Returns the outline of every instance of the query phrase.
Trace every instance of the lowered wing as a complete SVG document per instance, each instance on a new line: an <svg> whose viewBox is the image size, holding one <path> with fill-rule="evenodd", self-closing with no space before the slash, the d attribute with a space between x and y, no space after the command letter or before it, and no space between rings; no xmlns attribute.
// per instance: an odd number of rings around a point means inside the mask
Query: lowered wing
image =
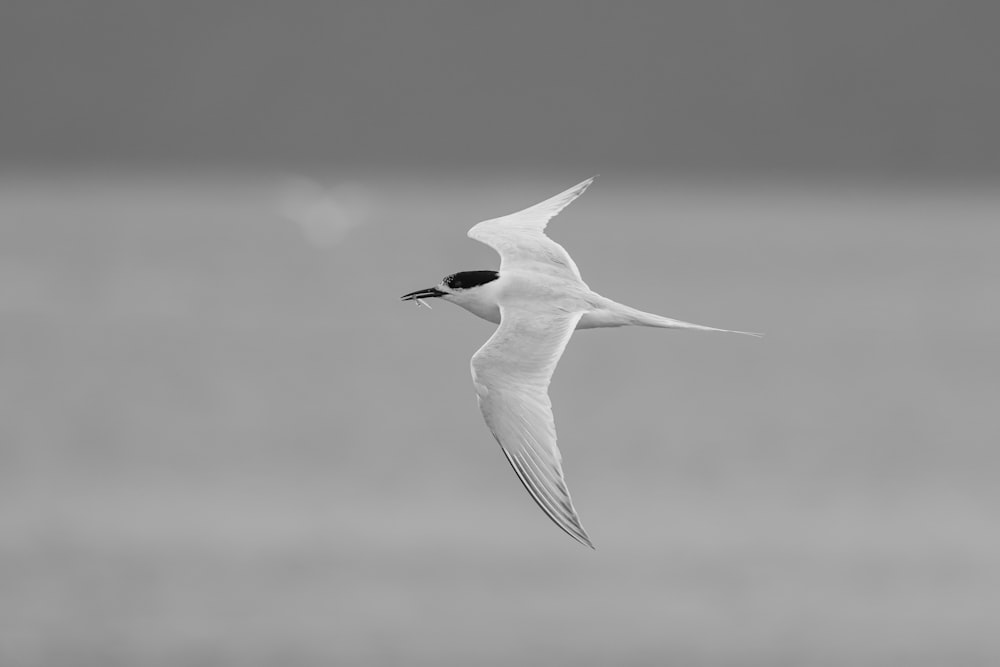
<svg viewBox="0 0 1000 667"><path fill-rule="evenodd" d="M501 323L493 335L472 357L471 368L480 407L486 422L521 482L538 505L554 523L576 540L593 548L593 544L580 522L564 480L551 405L547 390L554 370L581 316L581 312L547 312L501 306Z"/></svg>

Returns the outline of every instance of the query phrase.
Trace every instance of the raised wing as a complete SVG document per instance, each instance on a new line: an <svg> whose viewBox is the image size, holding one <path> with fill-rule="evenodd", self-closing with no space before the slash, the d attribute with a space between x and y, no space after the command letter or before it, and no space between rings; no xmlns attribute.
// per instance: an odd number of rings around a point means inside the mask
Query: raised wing
<svg viewBox="0 0 1000 667"><path fill-rule="evenodd" d="M554 370L581 316L581 312L541 312L501 306L501 324L493 335L472 357L471 368L480 407L486 422L520 480L537 504L556 525L579 542L593 549L593 544L580 522L564 480L550 400L547 391Z"/></svg>
<svg viewBox="0 0 1000 667"><path fill-rule="evenodd" d="M544 234L544 230L549 220L585 191L594 180L595 176L547 200L516 213L478 223L469 230L468 236L495 249L501 256L501 272L510 268L526 268L555 275L567 275L582 281L577 267L565 249Z"/></svg>

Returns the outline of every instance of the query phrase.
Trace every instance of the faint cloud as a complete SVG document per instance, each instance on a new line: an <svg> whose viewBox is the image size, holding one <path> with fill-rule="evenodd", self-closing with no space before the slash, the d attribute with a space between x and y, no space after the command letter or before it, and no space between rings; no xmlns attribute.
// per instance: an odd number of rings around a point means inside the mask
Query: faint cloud
<svg viewBox="0 0 1000 667"><path fill-rule="evenodd" d="M372 197L368 188L357 182L343 182L333 186L327 186L307 177L296 176L288 179L281 187L277 199L277 212L284 218L296 224L308 242L318 247L330 247L342 242L351 230L364 224L370 220L372 211Z"/></svg>

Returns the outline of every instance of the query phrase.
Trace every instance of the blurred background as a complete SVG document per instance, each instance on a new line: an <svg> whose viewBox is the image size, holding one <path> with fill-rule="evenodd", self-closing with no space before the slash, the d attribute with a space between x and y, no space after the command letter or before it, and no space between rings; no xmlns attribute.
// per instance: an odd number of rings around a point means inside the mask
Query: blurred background
<svg viewBox="0 0 1000 667"><path fill-rule="evenodd" d="M998 5L970 2L238 2L14 1L0 7L0 659L4 666L161 665L994 665L1000 663L999 314L1000 43ZM573 338L551 388L569 486L598 551L580 547L548 522L519 485L478 414L467 363L493 327L448 304L420 311L396 298L459 270L494 268L495 253L464 236L472 223L525 208L598 172L602 178L550 226L595 290L645 310L709 325L767 332L764 340L652 330L585 331Z"/></svg>

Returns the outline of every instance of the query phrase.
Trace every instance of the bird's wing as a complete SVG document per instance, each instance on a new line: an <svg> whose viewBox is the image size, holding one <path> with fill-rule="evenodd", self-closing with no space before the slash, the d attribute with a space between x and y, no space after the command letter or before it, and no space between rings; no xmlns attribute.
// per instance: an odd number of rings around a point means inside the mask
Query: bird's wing
<svg viewBox="0 0 1000 667"><path fill-rule="evenodd" d="M596 177L592 177L573 187L540 203L516 213L478 223L469 230L468 236L495 249L501 256L501 272L510 268L526 268L554 275L567 275L577 280L582 280L577 266L564 248L546 236L544 230L549 220L585 191Z"/></svg>
<svg viewBox="0 0 1000 667"><path fill-rule="evenodd" d="M501 305L501 323L493 335L472 357L471 368L480 407L486 422L518 477L534 500L552 521L577 541L593 548L593 544L580 522L564 480L550 400L547 391L554 370L583 312L545 312Z"/></svg>

